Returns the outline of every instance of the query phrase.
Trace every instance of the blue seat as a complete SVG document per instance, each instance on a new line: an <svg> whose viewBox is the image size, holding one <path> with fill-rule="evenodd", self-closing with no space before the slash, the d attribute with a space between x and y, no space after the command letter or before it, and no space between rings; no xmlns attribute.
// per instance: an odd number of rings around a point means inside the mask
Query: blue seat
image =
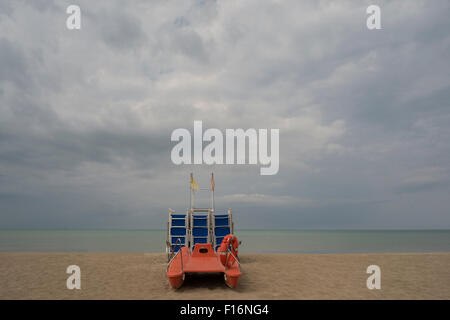
<svg viewBox="0 0 450 320"><path fill-rule="evenodd" d="M203 227L207 227L208 221L208 219L203 217L194 217L193 220L193 224L194 226Z"/></svg>
<svg viewBox="0 0 450 320"><path fill-rule="evenodd" d="M175 251L176 253L179 249L179 247L184 246L186 243L186 229L172 228L173 231L176 231L171 233L171 241L174 253ZM179 238L179 242L178 240Z"/></svg>
<svg viewBox="0 0 450 320"><path fill-rule="evenodd" d="M216 214L218 215L214 215L214 230L213 228L214 234L214 245L215 251L221 245L223 238L227 235L231 233L232 226L231 215L232 214Z"/></svg>
<svg viewBox="0 0 450 320"><path fill-rule="evenodd" d="M206 243L208 242L207 239L207 238L194 238L193 242L194 246L196 243L203 243L201 244Z"/></svg>
<svg viewBox="0 0 450 320"><path fill-rule="evenodd" d="M192 235L195 237L208 237L209 232L208 228L204 228L194 227L192 230Z"/></svg>
<svg viewBox="0 0 450 320"><path fill-rule="evenodd" d="M211 230L210 226L209 213L200 213L196 212L191 215L191 242L193 246L197 243L207 243L211 241L210 230Z"/></svg>
<svg viewBox="0 0 450 320"><path fill-rule="evenodd" d="M171 235L174 236L185 236L186 234L186 228L182 228L172 227L171 230Z"/></svg>
<svg viewBox="0 0 450 320"><path fill-rule="evenodd" d="M223 238L225 236L229 234L230 234L230 228L228 227L215 227L215 234L216 238L221 237Z"/></svg>
<svg viewBox="0 0 450 320"><path fill-rule="evenodd" d="M185 225L186 223L184 219L172 219L172 226L179 226L184 227L187 225Z"/></svg>
<svg viewBox="0 0 450 320"><path fill-rule="evenodd" d="M172 244L175 245L178 243L178 244L180 243L184 245L185 243L185 237L172 237ZM178 239L180 239L180 242L178 242Z"/></svg>
<svg viewBox="0 0 450 320"><path fill-rule="evenodd" d="M170 243L171 243L170 250L174 253L178 252L182 246L189 245L187 239L188 231L187 214L177 214L171 213L173 214L169 214L169 235L168 235Z"/></svg>
<svg viewBox="0 0 450 320"><path fill-rule="evenodd" d="M214 217L215 221L215 226L229 226L229 224L230 224L228 215L217 215Z"/></svg>
<svg viewBox="0 0 450 320"><path fill-rule="evenodd" d="M221 244L223 240L224 237L216 237L216 251L217 249Z"/></svg>
<svg viewBox="0 0 450 320"><path fill-rule="evenodd" d="M172 237L172 243L171 248L172 246L172 251L175 253L179 251L181 247L185 245L185 237ZM180 239L180 241L177 240Z"/></svg>

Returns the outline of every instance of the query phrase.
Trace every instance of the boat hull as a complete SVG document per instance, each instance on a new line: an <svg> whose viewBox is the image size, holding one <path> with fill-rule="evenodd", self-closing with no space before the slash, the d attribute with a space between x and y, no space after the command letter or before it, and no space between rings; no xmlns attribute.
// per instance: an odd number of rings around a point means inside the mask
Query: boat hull
<svg viewBox="0 0 450 320"><path fill-rule="evenodd" d="M237 287L237 286L239 282L239 276L226 275L228 274L226 272L224 275L225 282L228 287L233 288Z"/></svg>
<svg viewBox="0 0 450 320"><path fill-rule="evenodd" d="M177 289L181 287L183 285L185 276L183 273L181 276L175 276L169 277L169 283L172 288Z"/></svg>
<svg viewBox="0 0 450 320"><path fill-rule="evenodd" d="M187 273L223 273L226 285L233 289L238 285L241 274L239 267L238 262L234 262L230 268L226 268L221 262L217 254L215 253L211 244L207 243L208 244L196 244L192 253L191 254L187 247L182 247L180 251L170 263L166 275L168 277L171 287L177 289L181 287L184 282L186 272Z"/></svg>

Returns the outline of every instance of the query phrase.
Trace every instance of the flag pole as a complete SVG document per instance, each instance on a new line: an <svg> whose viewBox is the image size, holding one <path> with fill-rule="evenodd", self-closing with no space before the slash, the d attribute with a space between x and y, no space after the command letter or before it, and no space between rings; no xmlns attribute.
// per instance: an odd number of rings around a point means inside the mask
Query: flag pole
<svg viewBox="0 0 450 320"><path fill-rule="evenodd" d="M191 173L190 176L190 197L191 209L195 208L194 207L194 196L193 192L194 194L193 183L193 173Z"/></svg>
<svg viewBox="0 0 450 320"><path fill-rule="evenodd" d="M213 212L215 211L214 202L214 192L215 186L214 177L214 173L211 173L211 205Z"/></svg>

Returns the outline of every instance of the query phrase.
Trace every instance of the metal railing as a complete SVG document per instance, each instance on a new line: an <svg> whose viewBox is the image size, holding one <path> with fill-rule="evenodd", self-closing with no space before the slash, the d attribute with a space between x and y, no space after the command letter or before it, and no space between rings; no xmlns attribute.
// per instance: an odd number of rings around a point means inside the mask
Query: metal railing
<svg viewBox="0 0 450 320"><path fill-rule="evenodd" d="M179 249L175 255L169 260L166 270L166 272L168 271L169 267L172 262L177 256L179 254L180 254L181 262L181 272L183 272L183 261L182 250L182 246L181 248L182 243L180 238L177 238L177 240L175 244L175 249L179 242ZM172 250L172 247L171 248Z"/></svg>
<svg viewBox="0 0 450 320"><path fill-rule="evenodd" d="M228 239L227 242L227 252L225 264L225 270L227 270L228 266L228 257L229 257L228 253L234 258L237 263L238 263L239 267L241 266L240 262L237 256L235 256L231 250L231 239Z"/></svg>

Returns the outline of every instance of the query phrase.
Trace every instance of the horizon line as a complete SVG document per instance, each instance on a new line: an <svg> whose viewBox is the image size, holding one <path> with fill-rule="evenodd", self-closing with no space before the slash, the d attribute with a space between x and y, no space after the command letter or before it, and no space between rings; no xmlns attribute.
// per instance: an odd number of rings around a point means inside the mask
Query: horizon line
<svg viewBox="0 0 450 320"><path fill-rule="evenodd" d="M450 228L244 228L240 229L236 229L236 231L265 231L269 230L274 231L450 231ZM152 228L0 228L0 231L167 231L166 229Z"/></svg>

